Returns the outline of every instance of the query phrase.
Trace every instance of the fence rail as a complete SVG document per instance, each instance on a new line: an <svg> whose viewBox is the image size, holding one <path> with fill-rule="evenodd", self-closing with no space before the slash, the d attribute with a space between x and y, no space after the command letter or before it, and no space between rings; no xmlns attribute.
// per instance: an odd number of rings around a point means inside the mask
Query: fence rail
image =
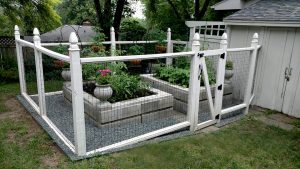
<svg viewBox="0 0 300 169"><path fill-rule="evenodd" d="M262 46L258 45L258 35L254 34L251 47L239 48L227 48L227 36L225 32L222 36L219 49L211 50L200 50L200 36L197 32L194 36L192 46L192 51L173 53L172 44L181 44L185 45L187 42L171 40L171 30L168 28L168 33L167 44L168 48L167 53L161 54L138 55L128 56L114 56L114 52L111 57L100 57L80 58L80 51L79 44L92 44L89 42L79 43L76 35L73 31L70 35L70 43L63 43L63 45L69 45L69 56L60 54L41 46L56 46L62 43L41 43L38 30L35 27L34 34L34 44L20 39L19 27L15 26L15 32L16 45L20 82L20 86L22 95L49 126L71 151L80 156L88 156L97 153L130 145L189 127L192 132L214 124L220 121L222 115L238 110L245 109L244 113L247 114L253 95L251 91L253 83L257 53L258 49ZM184 121L134 137L106 146L95 149L91 151L87 151L87 138L86 131L82 72L82 65L88 63L112 62L121 61L143 60L150 59L158 59L167 58L166 65L172 65L172 59L181 56L185 56L191 58L187 109L187 117ZM72 112L74 136L74 145L70 140L52 120L48 118L45 99L46 96L53 95L61 92L45 93L43 74L42 54L70 63L71 75ZM223 109L222 107L224 84L225 65L228 52L239 52L242 51L251 51L251 56L250 67L245 90L245 96L242 103ZM22 50L24 46L29 47L35 50L35 54L38 92L38 104L27 94ZM212 118L202 122L198 119L199 104L200 91L200 83L201 75L204 80L207 98ZM213 102L207 67L205 59L212 56L218 56L217 65L217 72L215 92L215 101ZM111 45L111 50L115 50L116 44L156 43L158 41L115 41L113 29L111 29L111 41L105 43Z"/></svg>

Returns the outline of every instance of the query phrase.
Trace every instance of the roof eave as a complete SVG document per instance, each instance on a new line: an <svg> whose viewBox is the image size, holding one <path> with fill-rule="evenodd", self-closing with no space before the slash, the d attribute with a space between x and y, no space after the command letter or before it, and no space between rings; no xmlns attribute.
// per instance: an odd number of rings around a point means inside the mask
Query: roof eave
<svg viewBox="0 0 300 169"><path fill-rule="evenodd" d="M249 26L261 26L278 27L300 27L300 22L286 21L256 21L234 20L226 20L226 18L223 22L226 24L224 25L232 25Z"/></svg>

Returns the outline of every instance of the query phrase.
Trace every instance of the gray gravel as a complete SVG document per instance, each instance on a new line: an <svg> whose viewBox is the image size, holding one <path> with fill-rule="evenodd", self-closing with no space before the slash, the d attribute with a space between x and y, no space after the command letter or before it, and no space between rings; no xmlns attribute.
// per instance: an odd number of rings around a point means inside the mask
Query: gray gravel
<svg viewBox="0 0 300 169"><path fill-rule="evenodd" d="M147 122L139 123L133 123L121 126L115 127L103 127L99 128L94 125L92 120L87 117L85 119L86 127L87 147L87 151L89 151L112 144L156 130L169 126L182 122L186 120L186 116L182 116L180 119L178 116L174 117L161 119ZM64 97L60 94L61 95L46 96L47 114L48 118L57 126L70 141L74 144L73 118L72 115L72 105L64 100ZM22 96L18 96L18 98L23 105L49 134L68 156L73 160L77 160L83 158L77 156L67 148L64 144L39 116L31 107L27 102ZM157 138L158 139L152 139L152 141L148 141L135 145L136 146L155 141L166 140L187 135L194 134L186 130L181 130L181 131ZM240 116L241 112L234 112L224 117L223 115L220 126L226 125L234 120L237 115ZM199 117L199 122L203 122L210 119L211 116L209 112L207 113L200 113L198 117ZM129 148L135 146L129 146L114 150L117 151ZM37 97L32 97L35 102L37 102Z"/></svg>

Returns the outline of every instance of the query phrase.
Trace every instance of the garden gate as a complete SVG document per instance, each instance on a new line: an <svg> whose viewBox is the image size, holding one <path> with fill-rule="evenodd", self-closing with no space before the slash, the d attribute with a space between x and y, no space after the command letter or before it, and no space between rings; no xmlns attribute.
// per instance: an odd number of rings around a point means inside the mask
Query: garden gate
<svg viewBox="0 0 300 169"><path fill-rule="evenodd" d="M111 45L111 52L112 56L98 57L80 57L80 50L77 37L74 32L70 34L69 45L69 55L61 54L50 50L42 46L54 46L60 44L45 44L41 43L38 29L34 29L33 44L21 39L18 26L15 26L15 36L21 95L21 101L36 119L67 154L71 152L76 156L85 157L118 149L143 141L177 131L177 130L189 128L192 132L216 123L220 122L221 116L230 112L243 109L246 114L253 97L252 93L253 81L257 51L260 47L257 40L258 34L253 35L252 47L227 49L227 37L226 33L223 34L221 43L219 49L211 50L200 50L200 37L198 33L195 34L192 45L192 51L172 53L171 45L176 42L171 40L171 30L168 28L167 53L142 55L115 56L116 44L141 43L143 42L129 42L115 41L113 28L111 31L111 41L102 43ZM182 56L191 58L189 81L189 88L180 88L180 91L188 91L187 114L178 116L178 112L169 116L166 120L162 121L162 116L154 117L158 114L165 112L160 109L158 112L152 113L142 114L141 111L145 111L151 108L164 108L165 105L173 106L173 100L165 100L174 97L167 92L155 89L151 90L158 95L149 95L150 100L142 99L140 103L136 103L136 99L123 102L119 102L113 105L117 112L105 111L99 112L101 116L100 120L115 120L126 115L126 120L147 119L145 123L134 123L134 125L117 128L107 125L96 127L93 122L85 114L89 106L95 102L101 104L101 102L90 95L83 90L82 68L87 64L92 64L96 63L103 64L113 63L137 60L166 59L167 66L173 64L174 59ZM225 65L228 52L239 52L242 51L251 51L249 70L245 91L245 96L242 103L222 109L224 86ZM45 87L43 69L43 57L49 57L69 63L71 75L70 82L65 82L63 91L51 92L45 92ZM22 49L24 47L28 47L34 50L36 71L37 85L38 92L34 95L28 94L26 82ZM203 121L199 121L199 101L201 88L200 83L201 75L203 76L207 98L211 115L209 119ZM209 84L209 79L206 61L209 57L217 57L217 71L215 91L210 90L214 88ZM69 91L67 99L61 94ZM129 114L139 112L129 119ZM214 103L212 93L214 93L215 102ZM159 96L162 100L156 100ZM90 112L94 112L93 107ZM106 115L105 112L111 112Z"/></svg>

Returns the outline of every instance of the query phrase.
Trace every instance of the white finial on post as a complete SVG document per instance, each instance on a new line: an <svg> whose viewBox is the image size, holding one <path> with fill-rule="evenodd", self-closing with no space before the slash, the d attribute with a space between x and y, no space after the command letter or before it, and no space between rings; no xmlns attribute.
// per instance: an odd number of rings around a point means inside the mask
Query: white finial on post
<svg viewBox="0 0 300 169"><path fill-rule="evenodd" d="M216 82L217 87L215 89L215 113L212 118L215 120L216 119L217 119L219 124L221 117L222 104L223 98L224 83L225 69L225 68L227 56L227 49L228 45L227 38L227 33L223 33L220 44L220 49L223 49L224 53L220 55L218 65L217 71Z"/></svg>
<svg viewBox="0 0 300 169"><path fill-rule="evenodd" d="M200 75L201 69L200 65L201 61L200 60L200 56L201 56L199 52L200 50L200 35L197 33L193 36L192 49L195 53L191 60L189 86L188 105L187 111L188 119L190 123L190 129L191 131L195 131L197 126L198 120L199 103L200 87L200 79L201 79Z"/></svg>
<svg viewBox="0 0 300 169"><path fill-rule="evenodd" d="M43 68L42 57L42 53L36 49L36 47L40 47L41 46L41 42L39 30L36 28L34 28L33 33L33 40L35 48L34 48L35 60L36 69L37 85L38 90L39 108L39 112L41 116L45 116L46 114L46 107L45 94L44 79Z"/></svg>
<svg viewBox="0 0 300 169"><path fill-rule="evenodd" d="M116 44L115 31L114 27L111 27L110 32L111 46L111 56L115 56L116 54Z"/></svg>
<svg viewBox="0 0 300 169"><path fill-rule="evenodd" d="M71 32L69 39L70 44L69 51L70 63L71 77L72 99L73 121L74 134L75 146L75 153L80 156L86 155L86 135L85 128L84 107L83 92L82 71L82 67L80 59L80 50L78 44L78 39L75 32Z"/></svg>
<svg viewBox="0 0 300 169"><path fill-rule="evenodd" d="M258 51L258 34L256 33L254 33L253 38L251 42L251 47L255 48L251 51L251 56L249 65L249 69L248 78L245 91L244 98L244 103L248 104L244 112L246 114L248 113L250 104L251 104L251 98L254 78L255 72L256 62Z"/></svg>
<svg viewBox="0 0 300 169"><path fill-rule="evenodd" d="M14 34L16 39L20 39L20 35L19 28L16 24L14 27Z"/></svg>
<svg viewBox="0 0 300 169"><path fill-rule="evenodd" d="M171 39L171 30L169 27L167 30L167 53L172 53L173 51L173 45ZM172 58L166 58L166 65L172 65Z"/></svg>

